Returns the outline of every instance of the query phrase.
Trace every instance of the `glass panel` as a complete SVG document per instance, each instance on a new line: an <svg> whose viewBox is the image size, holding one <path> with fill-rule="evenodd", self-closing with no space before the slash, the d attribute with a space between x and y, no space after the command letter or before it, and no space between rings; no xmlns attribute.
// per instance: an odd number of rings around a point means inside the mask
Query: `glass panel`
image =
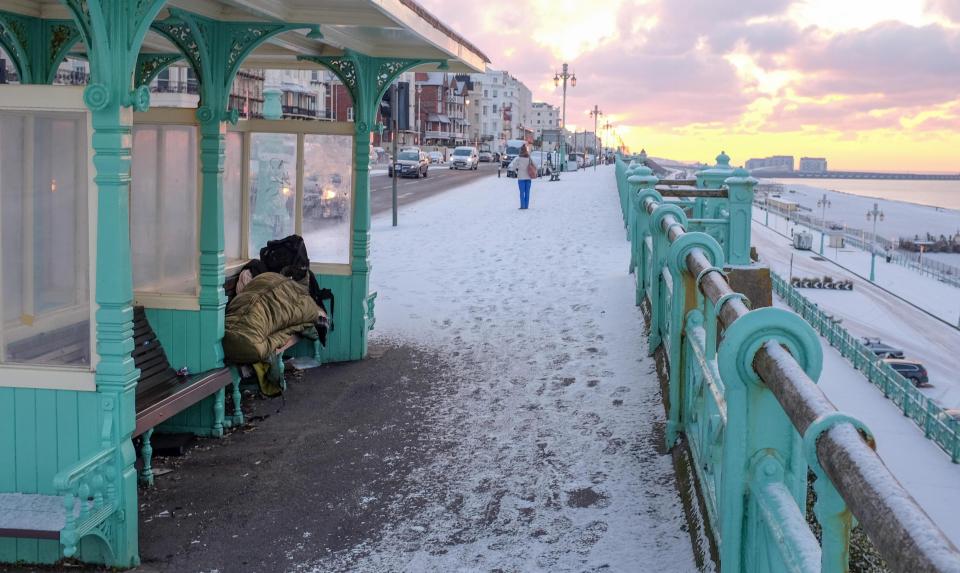
<svg viewBox="0 0 960 573"><path fill-rule="evenodd" d="M241 241L242 219L242 146L243 134L238 132L228 132L226 136L223 181L223 188L225 257L227 261L239 260L242 256Z"/></svg>
<svg viewBox="0 0 960 573"><path fill-rule="evenodd" d="M250 139L250 162L249 166L250 188L250 228L249 249L251 256L258 256L260 249L270 240L285 237L295 232L294 216L297 154L297 135L291 134L252 133Z"/></svg>
<svg viewBox="0 0 960 573"><path fill-rule="evenodd" d="M304 145L303 235L311 263L335 263L350 264L352 196L353 137L342 135L305 135Z"/></svg>
<svg viewBox="0 0 960 573"><path fill-rule="evenodd" d="M140 292L175 294L196 294L198 255L197 230L198 179L197 164L197 130L191 126L167 126L139 125L134 127L130 219L134 289Z"/></svg>
<svg viewBox="0 0 960 573"><path fill-rule="evenodd" d="M3 241L0 253L0 272L2 279L4 362L39 365L88 365L90 361L89 243L87 185L87 148L86 117L82 114L50 113L21 114L0 112L0 190L0 232Z"/></svg>

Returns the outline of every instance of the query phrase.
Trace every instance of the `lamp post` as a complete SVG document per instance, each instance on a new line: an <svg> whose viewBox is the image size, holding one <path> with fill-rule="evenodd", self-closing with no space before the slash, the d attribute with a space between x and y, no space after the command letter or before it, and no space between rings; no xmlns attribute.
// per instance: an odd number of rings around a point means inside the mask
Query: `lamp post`
<svg viewBox="0 0 960 573"><path fill-rule="evenodd" d="M876 229L878 220L883 222L884 214L878 207L878 203L874 203L873 209L865 214L869 223L872 219L873 223L873 234L870 245L871 255L870 281L875 282L875 247L874 243L876 238Z"/></svg>
<svg viewBox="0 0 960 573"><path fill-rule="evenodd" d="M819 254L822 255L824 254L824 236L826 231L825 224L825 209L831 205L826 193L824 193L822 198L817 201L817 206L821 208L822 212L821 225L821 237Z"/></svg>
<svg viewBox="0 0 960 573"><path fill-rule="evenodd" d="M418 144L422 146L424 143L424 139L422 129L422 125L420 111L420 107L422 96L422 86L417 84L415 92L417 97L416 126L418 138Z"/></svg>
<svg viewBox="0 0 960 573"><path fill-rule="evenodd" d="M565 116L566 110L566 103L567 81L570 80L571 87L576 87L576 75L568 73L568 63L562 64L562 72L555 73L554 81L557 88L562 80L563 84L562 115L562 131L566 128ZM562 137L561 144L561 171L565 171L566 155L566 144L565 137Z"/></svg>
<svg viewBox="0 0 960 573"><path fill-rule="evenodd" d="M595 103L594 109L589 113L594 119L595 128L594 133L594 142L595 146L594 148L595 154L594 165L594 169L596 172L597 164L599 158L599 154L597 142L598 121L600 116L604 114L599 109Z"/></svg>

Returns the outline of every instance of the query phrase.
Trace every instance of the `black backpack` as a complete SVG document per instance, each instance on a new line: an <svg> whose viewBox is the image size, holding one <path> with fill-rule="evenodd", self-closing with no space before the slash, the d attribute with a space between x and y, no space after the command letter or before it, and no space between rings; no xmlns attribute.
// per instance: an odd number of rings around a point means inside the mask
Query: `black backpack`
<svg viewBox="0 0 960 573"><path fill-rule="evenodd" d="M267 271L281 274L300 282L307 275L310 263L305 245L302 237L298 235L291 235L282 239L268 241L266 246L260 250L260 260Z"/></svg>

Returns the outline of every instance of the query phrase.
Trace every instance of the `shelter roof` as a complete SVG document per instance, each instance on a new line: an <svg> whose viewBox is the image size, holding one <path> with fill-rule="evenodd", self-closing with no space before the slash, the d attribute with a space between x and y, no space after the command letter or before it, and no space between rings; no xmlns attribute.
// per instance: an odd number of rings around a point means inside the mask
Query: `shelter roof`
<svg viewBox="0 0 960 573"><path fill-rule="evenodd" d="M270 68L312 68L316 65L296 60L299 55L338 55L345 50L352 50L372 56L446 60L451 71L475 72L484 70L489 60L478 48L427 11L414 0L170 0L167 5L224 21L268 21L318 24L324 39L317 40L306 38L307 29L279 35L264 44L249 57L243 66ZM43 18L70 18L66 8L57 0L0 0L0 9ZM143 52L176 52L173 46L159 35L151 33L144 44ZM167 17L164 9L159 18Z"/></svg>

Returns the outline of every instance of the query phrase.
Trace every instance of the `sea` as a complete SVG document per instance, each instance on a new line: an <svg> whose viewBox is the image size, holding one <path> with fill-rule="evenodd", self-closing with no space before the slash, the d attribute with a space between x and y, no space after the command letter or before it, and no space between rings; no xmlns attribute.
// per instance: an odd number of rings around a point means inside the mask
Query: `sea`
<svg viewBox="0 0 960 573"><path fill-rule="evenodd" d="M960 181L933 181L875 180L817 179L779 179L775 181L785 185L800 184L866 197L885 199L960 211Z"/></svg>

